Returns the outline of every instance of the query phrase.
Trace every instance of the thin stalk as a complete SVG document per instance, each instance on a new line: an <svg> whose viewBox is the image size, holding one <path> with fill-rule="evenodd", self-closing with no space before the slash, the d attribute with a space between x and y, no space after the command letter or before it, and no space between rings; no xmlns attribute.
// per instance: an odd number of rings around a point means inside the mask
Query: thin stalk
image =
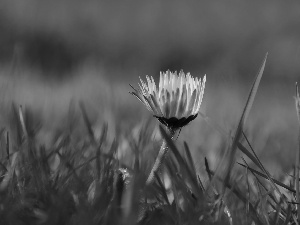
<svg viewBox="0 0 300 225"><path fill-rule="evenodd" d="M157 156L154 164L148 177L146 181L146 185L147 185L151 184L154 180L155 176L155 174L159 169L165 157L168 152L168 148L169 149L165 140L164 139L161 147ZM171 138L172 139L174 138L175 132L174 130L170 130Z"/></svg>

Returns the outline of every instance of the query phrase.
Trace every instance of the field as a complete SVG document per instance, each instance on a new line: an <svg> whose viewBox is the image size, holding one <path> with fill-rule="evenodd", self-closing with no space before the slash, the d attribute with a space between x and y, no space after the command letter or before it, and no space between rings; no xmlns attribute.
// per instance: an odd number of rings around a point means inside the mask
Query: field
<svg viewBox="0 0 300 225"><path fill-rule="evenodd" d="M298 169L299 159L299 122L295 105L295 82L299 82L300 66L299 21L300 5L296 2L226 1L222 2L202 1L189 1L185 4L178 0L161 2L157 0L146 3L136 1L113 2L83 1L48 1L28 0L26 4L20 0L10 0L1 2L0 29L2 34L0 42L0 224L218 224L298 224L300 212L297 206L299 199ZM158 83L160 71L186 71L199 78L207 75L204 98L197 118L183 129L176 140L171 140L165 130L147 109L129 93L132 89L129 84L138 87L139 76L151 75ZM163 141L167 142L170 150L150 185L145 183ZM247 99L266 52L268 58L251 108L247 103ZM251 109L243 128L239 130L239 120L246 106ZM232 159L229 175L227 180L226 168ZM238 133L238 141L233 140Z"/></svg>

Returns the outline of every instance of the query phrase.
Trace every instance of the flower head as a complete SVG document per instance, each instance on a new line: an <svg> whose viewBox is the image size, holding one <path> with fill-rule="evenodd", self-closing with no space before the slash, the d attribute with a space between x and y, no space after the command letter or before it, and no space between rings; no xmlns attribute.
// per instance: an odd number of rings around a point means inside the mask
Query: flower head
<svg viewBox="0 0 300 225"><path fill-rule="evenodd" d="M202 79L194 78L188 73L185 75L181 70L178 76L177 72L173 73L169 71L160 74L160 79L158 89L153 78L146 75L147 83L140 78L139 91L132 87L134 91L130 93L137 97L154 115L159 121L170 129L175 130L184 126L197 117L201 104L205 88L206 76Z"/></svg>

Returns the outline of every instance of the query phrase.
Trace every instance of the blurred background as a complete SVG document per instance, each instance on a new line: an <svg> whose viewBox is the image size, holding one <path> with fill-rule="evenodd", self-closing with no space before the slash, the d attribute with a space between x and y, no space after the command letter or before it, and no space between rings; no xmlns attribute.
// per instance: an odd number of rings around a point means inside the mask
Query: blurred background
<svg viewBox="0 0 300 225"><path fill-rule="evenodd" d="M158 81L160 71L178 71L191 72L192 76L202 77L207 74L207 83L201 111L227 131L233 132L245 104L250 88L266 52L269 54L265 70L246 128L246 132L255 149L268 167L277 176L283 171L287 172L293 163L297 145L298 126L294 100L295 92L295 82L300 79L300 2L295 0L281 1L263 1L259 0L243 1L182 1L178 0L166 1L153 0L146 2L135 0L128 1L70 0L2 0L0 4L0 59L1 127L7 125L11 103L21 104L31 111L44 124L39 136L46 142L50 139L53 130L63 127L70 108L70 103L83 101L96 131L107 120L112 137L116 135L120 136L139 128L141 123L151 116L144 106L128 93L131 89L129 85L137 86L139 76L151 75ZM200 159L196 166L202 167L202 156L207 156L212 162L226 147L226 140L199 117L195 122L183 129L178 142L187 141L196 157Z"/></svg>

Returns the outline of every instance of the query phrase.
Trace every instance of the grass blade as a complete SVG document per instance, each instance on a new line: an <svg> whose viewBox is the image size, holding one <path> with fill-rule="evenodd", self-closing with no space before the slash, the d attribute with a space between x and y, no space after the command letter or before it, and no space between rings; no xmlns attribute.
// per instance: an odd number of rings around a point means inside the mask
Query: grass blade
<svg viewBox="0 0 300 225"><path fill-rule="evenodd" d="M256 182L259 193L259 196L262 196L263 195L261 191L260 186L263 187L266 192L268 192L269 197L277 204L279 203L277 202L276 198L272 192L268 191L267 187L265 187L265 185L258 179L257 174L256 174L252 171L250 171L255 178L256 178ZM242 158L244 162L247 167L248 170L249 168L249 166L246 161ZM269 201L268 199L268 201L270 204L272 208L272 205ZM273 207L273 208L275 211L275 207ZM280 209L283 211L284 211L284 209Z"/></svg>
<svg viewBox="0 0 300 225"><path fill-rule="evenodd" d="M296 193L296 190L295 190L279 181L273 178L270 179L276 184L294 193ZM266 179L269 179L268 176L250 167L248 167L248 170L249 170L254 173ZM247 166L240 163L237 163L240 165L244 167L247 167Z"/></svg>
<svg viewBox="0 0 300 225"><path fill-rule="evenodd" d="M185 153L187 160L187 165L191 166L189 167L194 180L197 180L197 174L194 162L192 158L192 156L189 148L187 143L185 141L184 143L184 147Z"/></svg>
<svg viewBox="0 0 300 225"><path fill-rule="evenodd" d="M205 165L206 171L208 175L210 182L212 179L209 166L207 158L205 156Z"/></svg>
<svg viewBox="0 0 300 225"><path fill-rule="evenodd" d="M287 215L285 219L284 225L288 225L289 222L292 214L292 208L290 204L288 206Z"/></svg>
<svg viewBox="0 0 300 225"><path fill-rule="evenodd" d="M248 177L249 177L248 170L248 164L246 167L246 177L245 175L246 183L247 197L246 212L246 216L247 214L246 220L246 224L248 224L248 220L249 208L250 190L249 180ZM246 165L246 162L244 158L242 156L242 159Z"/></svg>
<svg viewBox="0 0 300 225"><path fill-rule="evenodd" d="M237 145L238 149L240 149L240 151L250 158L253 163L257 166L263 171L264 171L262 167L261 168L261 164L257 158L250 153L250 151L239 142Z"/></svg>
<svg viewBox="0 0 300 225"><path fill-rule="evenodd" d="M281 210L282 199L280 199L280 201L277 205L276 210L276 214L275 215L273 224L275 225L278 224L279 218L279 217Z"/></svg>
<svg viewBox="0 0 300 225"><path fill-rule="evenodd" d="M265 169L263 165L260 161L248 139L244 132L242 132L244 137L245 137L246 140L256 159L260 166L259 167L265 174L273 187L278 193L281 197L282 198L283 198L282 194L278 188L273 181L273 178L272 178L270 173Z"/></svg>
<svg viewBox="0 0 300 225"><path fill-rule="evenodd" d="M19 118L20 122L24 137L27 138L28 136L27 130L26 127L24 118L21 104L19 107L19 112L18 110L19 114Z"/></svg>
<svg viewBox="0 0 300 225"><path fill-rule="evenodd" d="M243 128L247 119L253 103L262 77L268 54L266 54L258 73L253 84L249 94L248 97L245 107L244 106L243 112L241 116L232 142L231 149L229 153L229 162L225 171L225 184L228 180L229 181L231 170L234 164L234 160L238 142L239 142L240 138L242 135Z"/></svg>

